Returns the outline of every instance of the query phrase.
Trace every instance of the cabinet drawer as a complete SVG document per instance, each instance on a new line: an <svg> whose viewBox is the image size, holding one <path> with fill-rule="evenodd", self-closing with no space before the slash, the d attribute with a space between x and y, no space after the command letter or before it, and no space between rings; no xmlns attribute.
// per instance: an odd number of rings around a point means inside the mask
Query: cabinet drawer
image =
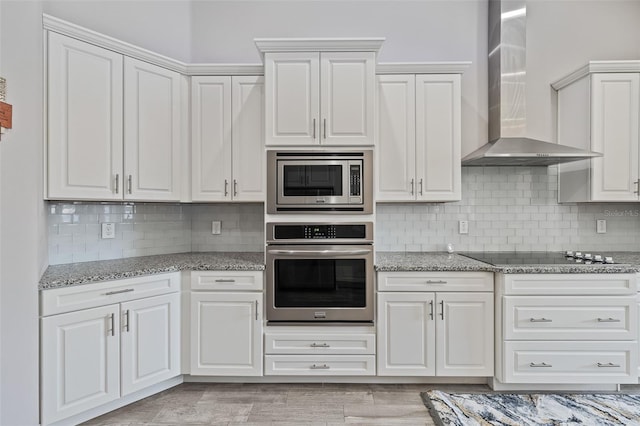
<svg viewBox="0 0 640 426"><path fill-rule="evenodd" d="M493 291L493 273L489 272L380 272L377 274L378 288L379 291L405 291L409 292L430 291L445 291L450 292L461 291L488 292Z"/></svg>
<svg viewBox="0 0 640 426"><path fill-rule="evenodd" d="M313 335L300 333L265 333L265 353L270 354L321 354L326 355L330 354L339 355L371 355L375 354L375 334L336 334L322 333Z"/></svg>
<svg viewBox="0 0 640 426"><path fill-rule="evenodd" d="M297 375L312 376L371 376L375 375L375 355L370 355L265 355L265 375L276 375L293 376Z"/></svg>
<svg viewBox="0 0 640 426"><path fill-rule="evenodd" d="M618 295L634 294L638 291L637 274L613 274L604 273L600 274L498 274L498 280L504 284L504 293L511 295Z"/></svg>
<svg viewBox="0 0 640 426"><path fill-rule="evenodd" d="M638 354L636 341L622 342L565 342L538 341L534 342L504 342L504 370L505 383L637 383L637 376Z"/></svg>
<svg viewBox="0 0 640 426"><path fill-rule="evenodd" d="M634 296L595 297L591 296L558 296L554 297L532 296L503 296L503 322L505 339L510 340L636 340L638 322L637 303Z"/></svg>
<svg viewBox="0 0 640 426"><path fill-rule="evenodd" d="M234 291L263 291L263 271L195 271L191 273L191 290L211 290Z"/></svg>
<svg viewBox="0 0 640 426"><path fill-rule="evenodd" d="M180 291L180 272L161 274L90 284L41 291L41 315L44 316L100 306Z"/></svg>

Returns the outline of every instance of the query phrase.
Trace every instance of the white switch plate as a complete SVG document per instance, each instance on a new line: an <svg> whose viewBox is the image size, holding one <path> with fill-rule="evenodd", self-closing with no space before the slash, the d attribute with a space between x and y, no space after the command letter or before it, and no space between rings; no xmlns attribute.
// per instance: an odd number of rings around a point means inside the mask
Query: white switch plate
<svg viewBox="0 0 640 426"><path fill-rule="evenodd" d="M469 230L469 228L468 221L462 220L460 220L459 223L459 233L462 234L468 234Z"/></svg>
<svg viewBox="0 0 640 426"><path fill-rule="evenodd" d="M599 233L606 233L606 220L602 219L596 221L596 232Z"/></svg>
<svg viewBox="0 0 640 426"><path fill-rule="evenodd" d="M211 231L213 235L217 235L221 234L221 222L219 221L212 221L212 231Z"/></svg>
<svg viewBox="0 0 640 426"><path fill-rule="evenodd" d="M101 226L101 238L104 239L111 239L115 238L115 223L102 223Z"/></svg>

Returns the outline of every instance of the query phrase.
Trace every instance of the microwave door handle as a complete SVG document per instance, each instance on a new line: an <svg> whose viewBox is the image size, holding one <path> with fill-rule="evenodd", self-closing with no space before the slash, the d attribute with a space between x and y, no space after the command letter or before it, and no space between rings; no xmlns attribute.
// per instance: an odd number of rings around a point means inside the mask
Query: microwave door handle
<svg viewBox="0 0 640 426"><path fill-rule="evenodd" d="M371 250L268 250L268 254L278 254L282 255L303 256L310 255L327 256L332 256L361 255L365 255L371 253Z"/></svg>

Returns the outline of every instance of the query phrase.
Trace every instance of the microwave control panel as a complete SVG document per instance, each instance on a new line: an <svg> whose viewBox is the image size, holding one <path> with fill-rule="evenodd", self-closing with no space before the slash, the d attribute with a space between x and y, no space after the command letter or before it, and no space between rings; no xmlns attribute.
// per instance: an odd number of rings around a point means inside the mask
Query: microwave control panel
<svg viewBox="0 0 640 426"><path fill-rule="evenodd" d="M361 165L356 165L352 164L350 167L350 196L355 197L359 197L361 194Z"/></svg>

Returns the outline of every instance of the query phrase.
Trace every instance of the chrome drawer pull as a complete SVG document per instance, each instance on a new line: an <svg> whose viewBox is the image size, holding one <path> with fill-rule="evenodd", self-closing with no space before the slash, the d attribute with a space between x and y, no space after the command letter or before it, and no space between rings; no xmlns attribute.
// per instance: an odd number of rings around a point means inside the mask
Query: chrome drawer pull
<svg viewBox="0 0 640 426"><path fill-rule="evenodd" d="M123 289L125 290L111 291L104 294L105 295L112 295L124 293L131 292L132 292L136 289Z"/></svg>
<svg viewBox="0 0 640 426"><path fill-rule="evenodd" d="M330 366L326 365L327 364L319 365L314 364L309 368L314 369L330 369Z"/></svg>
<svg viewBox="0 0 640 426"><path fill-rule="evenodd" d="M313 348L329 348L330 346L330 345L326 343L322 343L320 344L313 342L310 346Z"/></svg>
<svg viewBox="0 0 640 426"><path fill-rule="evenodd" d="M216 279L215 282L218 283L231 283L235 282L235 279Z"/></svg>
<svg viewBox="0 0 640 426"><path fill-rule="evenodd" d="M540 363L537 364L532 362L532 363L528 364L531 366L529 367L535 367L533 368L540 367L552 367L552 365L544 362Z"/></svg>
<svg viewBox="0 0 640 426"><path fill-rule="evenodd" d="M608 323L609 322L621 322L621 320L620 319L610 318L597 318L597 321L600 322Z"/></svg>
<svg viewBox="0 0 640 426"><path fill-rule="evenodd" d="M447 284L447 281L441 280L427 280L426 284Z"/></svg>
<svg viewBox="0 0 640 426"><path fill-rule="evenodd" d="M597 365L600 368L611 367L618 368L621 366L618 364L614 364L610 362L608 363L602 363L598 362Z"/></svg>
<svg viewBox="0 0 640 426"><path fill-rule="evenodd" d="M539 322L543 322L548 323L546 322L551 322L554 320L541 317L543 318L530 318L530 322L534 323Z"/></svg>

